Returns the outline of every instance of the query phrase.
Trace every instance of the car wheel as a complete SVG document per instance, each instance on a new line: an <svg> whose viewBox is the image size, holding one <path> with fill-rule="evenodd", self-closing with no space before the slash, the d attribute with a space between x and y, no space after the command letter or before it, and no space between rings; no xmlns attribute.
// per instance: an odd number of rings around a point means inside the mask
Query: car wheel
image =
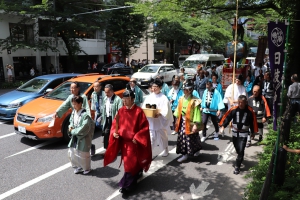
<svg viewBox="0 0 300 200"><path fill-rule="evenodd" d="M67 142L69 142L71 138L71 134L70 136L68 129L69 124L69 120L71 115L68 115L65 119L62 126L63 139Z"/></svg>

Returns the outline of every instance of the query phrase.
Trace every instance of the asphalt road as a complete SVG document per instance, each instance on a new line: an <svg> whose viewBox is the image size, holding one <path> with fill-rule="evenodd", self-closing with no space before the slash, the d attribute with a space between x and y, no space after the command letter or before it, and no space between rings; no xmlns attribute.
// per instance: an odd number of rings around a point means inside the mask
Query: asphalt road
<svg viewBox="0 0 300 200"><path fill-rule="evenodd" d="M228 130L226 136L217 141L214 141L211 134L203 145L203 149L200 156L191 158L186 162L178 163L177 160L180 156L175 153L177 135L169 135L169 145L170 155L167 157L161 157L159 148L153 149L153 161L150 170L144 174L138 185L137 190L128 196L123 196L118 192L119 188L118 183L123 175L123 165L119 169L120 161L120 157L113 163L106 167L103 167L103 159L99 154L103 149L102 137L96 132L93 142L96 146L98 154L92 157L92 172L87 175L80 174L76 175L74 174L67 157L67 144L61 140L41 141L35 141L27 139L13 133L14 131L12 123L0 122L0 144L1 148L0 155L1 178L0 199L21 199L25 200L40 199L54 200L61 199L74 199L78 200L95 199L151 199L155 200L162 199L208 199L233 200L242 199L245 186L250 181L244 178L247 173L249 173L249 168L257 163L257 154L262 151L262 146L257 146L255 140L252 147L246 149L245 161L242 167L240 175L233 175L233 166L236 155L233 148ZM213 133L213 129L209 128L208 133Z"/></svg>

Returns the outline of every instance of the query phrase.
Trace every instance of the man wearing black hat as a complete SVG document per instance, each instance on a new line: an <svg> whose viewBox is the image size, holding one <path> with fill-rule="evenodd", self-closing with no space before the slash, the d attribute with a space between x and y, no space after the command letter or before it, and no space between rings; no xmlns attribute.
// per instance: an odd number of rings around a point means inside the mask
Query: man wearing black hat
<svg viewBox="0 0 300 200"><path fill-rule="evenodd" d="M143 169L145 172L149 169L152 159L152 153L150 136L149 131L149 124L147 119L142 109L134 104L135 94L130 90L126 90L123 94L123 99L124 106L118 110L118 112L112 124L111 132L109 140L109 145L106 152L104 160L104 166L105 166L114 161L117 157L119 152L121 151L121 159L123 160L125 173L119 183L121 193L126 193L130 192L136 187L137 181L142 175Z"/></svg>
<svg viewBox="0 0 300 200"><path fill-rule="evenodd" d="M162 154L163 157L168 156L168 132L172 133L171 132L170 127L173 121L173 117L171 107L168 99L165 95L161 93L161 89L163 85L162 79L156 78L153 83L152 88L153 91L145 100L142 107L146 109L146 104L149 104L153 106L155 105L158 110L155 117L154 118L148 117L147 118L149 122L150 130L150 135L152 147L160 146L163 151Z"/></svg>
<svg viewBox="0 0 300 200"><path fill-rule="evenodd" d="M243 75L241 74L235 79L235 83L234 84L230 84L227 88L224 97L224 103L228 103L228 111L232 106L236 106L238 102L238 97L241 95L245 95L247 98L247 94L246 89L243 85Z"/></svg>

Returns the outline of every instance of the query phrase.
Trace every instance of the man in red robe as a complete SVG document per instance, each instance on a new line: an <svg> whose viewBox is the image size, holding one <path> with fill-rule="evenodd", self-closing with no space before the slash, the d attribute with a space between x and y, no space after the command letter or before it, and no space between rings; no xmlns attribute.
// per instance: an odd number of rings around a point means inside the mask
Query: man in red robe
<svg viewBox="0 0 300 200"><path fill-rule="evenodd" d="M126 90L123 94L123 99L124 105L118 112L114 120L112 125L111 130L109 141L109 145L105 154L104 161L104 166L108 165L115 160L119 152L121 151L121 158L124 163L124 170L125 172L123 177L119 183L121 193L127 193L131 191L136 187L137 181L142 175L143 169L145 172L149 169L152 159L152 153L150 136L149 125L148 121L142 109L134 104L134 100L135 96L131 90Z"/></svg>

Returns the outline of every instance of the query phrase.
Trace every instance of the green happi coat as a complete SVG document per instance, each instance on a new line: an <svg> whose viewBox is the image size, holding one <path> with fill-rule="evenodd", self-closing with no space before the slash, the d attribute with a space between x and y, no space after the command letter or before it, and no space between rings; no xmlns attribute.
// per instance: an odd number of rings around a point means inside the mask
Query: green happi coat
<svg viewBox="0 0 300 200"><path fill-rule="evenodd" d="M84 152L89 152L91 147L92 140L94 133L95 125L93 121L86 111L82 111L78 124L74 124L74 116L75 110L73 110L70 119L70 123L69 128L71 127L75 128L70 132L71 136L72 136L70 141L68 147L74 147L78 150ZM75 137L77 138L77 142L76 147L75 145L75 141L76 141Z"/></svg>
<svg viewBox="0 0 300 200"><path fill-rule="evenodd" d="M143 93L141 89L137 86L134 87L135 98L134 103L138 106L140 106L143 102Z"/></svg>
<svg viewBox="0 0 300 200"><path fill-rule="evenodd" d="M99 104L98 99L98 97L96 97L100 94L98 94L94 91L91 96L91 110L94 110L95 111L95 115L100 114L100 113L97 113L96 104L97 103ZM104 91L100 91L101 93L101 99L102 97L101 101L102 103L103 104L99 105L99 108L100 112L102 112L104 101L104 99L106 96ZM100 99L99 100L100 102Z"/></svg>
<svg viewBox="0 0 300 200"><path fill-rule="evenodd" d="M113 103L111 106L111 112L112 120L113 120L118 111L123 105L122 99L118 96L114 94L115 95ZM105 126L107 114L106 113L106 102L108 99L106 95L103 101L102 114L103 123L102 125L103 129Z"/></svg>
<svg viewBox="0 0 300 200"><path fill-rule="evenodd" d="M63 103L56 111L57 114L60 119L68 110L68 109L72 108L73 111L72 98L75 96L72 94L68 96L68 97ZM91 117L90 107L89 106L87 98L85 94L83 94L80 96L84 99L83 100L82 108L84 108L89 116Z"/></svg>

